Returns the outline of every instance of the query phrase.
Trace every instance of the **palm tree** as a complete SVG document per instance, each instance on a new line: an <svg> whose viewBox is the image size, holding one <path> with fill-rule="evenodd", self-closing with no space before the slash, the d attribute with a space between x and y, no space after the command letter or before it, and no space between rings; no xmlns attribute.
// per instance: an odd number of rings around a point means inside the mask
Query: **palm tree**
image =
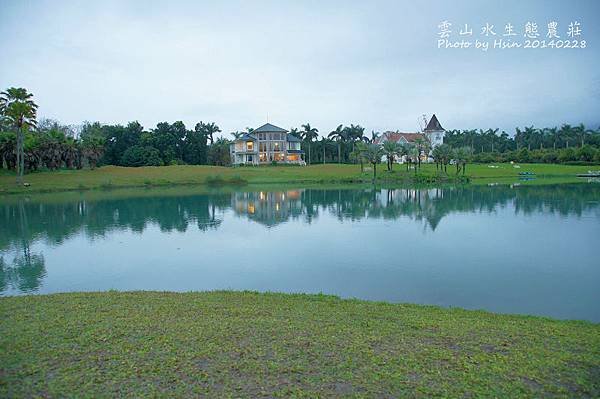
<svg viewBox="0 0 600 399"><path fill-rule="evenodd" d="M201 132L206 135L206 136L210 142L211 146L214 142L214 136L212 136L216 133L221 132L221 130L214 122L208 123L204 123L201 121L196 125L195 130L199 132Z"/></svg>
<svg viewBox="0 0 600 399"><path fill-rule="evenodd" d="M345 141L346 135L346 131L342 124L340 124L337 128L329 133L328 138L335 140L337 142L338 154L338 163L341 163L341 141Z"/></svg>
<svg viewBox="0 0 600 399"><path fill-rule="evenodd" d="M442 153L440 150L440 146L437 146L433 148L432 153L431 155L435 162L436 166L436 171L440 169L440 166L442 162Z"/></svg>
<svg viewBox="0 0 600 399"><path fill-rule="evenodd" d="M322 136L320 142L322 149L322 160L323 164L325 164L326 152L326 148L332 141L332 140L325 136Z"/></svg>
<svg viewBox="0 0 600 399"><path fill-rule="evenodd" d="M425 138L424 138L419 137L414 140L415 147L417 148L419 154L417 158L418 165L419 169L421 165L421 157L423 153L427 152L428 143L427 142Z"/></svg>
<svg viewBox="0 0 600 399"><path fill-rule="evenodd" d="M381 146L374 144L367 144L366 147L362 153L363 158L368 162L372 164L373 168L373 184L376 179L376 166L381 160L383 153Z"/></svg>
<svg viewBox="0 0 600 399"><path fill-rule="evenodd" d="M411 145L408 149L407 153L408 152L407 156L410 162L408 163L413 163L415 164L414 168L416 176L418 168L417 166L420 161L420 155L421 153L419 149L416 145Z"/></svg>
<svg viewBox="0 0 600 399"><path fill-rule="evenodd" d="M25 131L36 125L37 106L33 100L33 94L29 93L23 88L16 88L12 87L0 93L0 118L16 129L17 145L17 184L22 184L24 171L24 139Z"/></svg>
<svg viewBox="0 0 600 399"><path fill-rule="evenodd" d="M105 142L105 138L99 135L90 135L82 139L82 151L85 158L87 158L89 165L91 169L95 169L99 160L103 156Z"/></svg>
<svg viewBox="0 0 600 399"><path fill-rule="evenodd" d="M364 133L365 128L359 125L355 125L351 124L349 128L347 130L347 139L350 139L352 142L352 151L354 151L355 143L355 141L361 141L365 138Z"/></svg>
<svg viewBox="0 0 600 399"><path fill-rule="evenodd" d="M309 123L307 123L300 126L305 130L301 133L303 138L308 144L308 163L310 166L311 162L311 145L312 141L318 137L318 129L316 128L311 127Z"/></svg>
<svg viewBox="0 0 600 399"><path fill-rule="evenodd" d="M240 138L242 135L243 137L244 132L234 131L236 132L231 132L231 134L234 138L234 140L236 140Z"/></svg>
<svg viewBox="0 0 600 399"><path fill-rule="evenodd" d="M371 135L370 143L375 143L375 141L379 138L380 134L379 132L374 132L376 131L372 130Z"/></svg>
<svg viewBox="0 0 600 399"><path fill-rule="evenodd" d="M398 154L400 150L400 144L396 142L392 141L385 141L382 146L382 150L387 159L387 167L388 171L392 171L393 167L393 163L395 158Z"/></svg>
<svg viewBox="0 0 600 399"><path fill-rule="evenodd" d="M457 170L455 174L458 174L462 168L462 173L464 176L467 162L472 152L471 147L458 147L454 152L454 156Z"/></svg>
<svg viewBox="0 0 600 399"><path fill-rule="evenodd" d="M367 143L361 141L361 142L356 143L355 149L354 149L350 155L351 159L360 161L361 173L364 172L364 159L363 154L367 147Z"/></svg>
<svg viewBox="0 0 600 399"><path fill-rule="evenodd" d="M443 170L446 174L447 172L447 166L454 154L453 150L451 146L447 144L441 144L435 148L435 150L439 156L441 165L441 169L443 166ZM469 148L470 151L470 147L463 147L465 148Z"/></svg>

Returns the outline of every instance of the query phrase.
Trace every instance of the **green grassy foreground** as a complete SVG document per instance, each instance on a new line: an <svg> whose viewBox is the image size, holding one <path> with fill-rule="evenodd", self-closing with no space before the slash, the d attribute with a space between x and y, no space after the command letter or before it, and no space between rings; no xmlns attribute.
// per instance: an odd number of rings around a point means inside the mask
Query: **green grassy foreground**
<svg viewBox="0 0 600 399"><path fill-rule="evenodd" d="M92 170L64 170L32 173L25 176L25 180L31 187L16 187L14 173L0 171L0 193L40 192L74 190L103 189L122 187L214 184L271 184L292 183L296 184L345 183L358 183L371 182L372 173L369 169L361 174L359 165L327 164L303 167L283 166L250 167L178 166L127 168L123 167L108 166ZM538 183L542 180L547 183L576 181L575 174L589 171L590 166L576 166L541 164L522 164L518 170L509 164L498 164L499 168L490 168L488 164L467 165L467 174L473 182L485 183L501 180L517 181L519 172L526 171L536 173ZM378 165L378 180L382 183L411 183L415 180L413 171L407 172L404 165L395 165L392 173L386 171L385 165ZM437 172L434 164L423 165L419 175L421 180L436 176ZM454 166L449 166L447 180L452 181L455 177Z"/></svg>
<svg viewBox="0 0 600 399"><path fill-rule="evenodd" d="M244 292L179 293L140 292L106 292L0 298L0 397L290 397L321 397L344 396L367 397L432 396L455 397L598 397L600 393L600 325L589 323L412 305L377 303L317 295L263 294Z"/></svg>

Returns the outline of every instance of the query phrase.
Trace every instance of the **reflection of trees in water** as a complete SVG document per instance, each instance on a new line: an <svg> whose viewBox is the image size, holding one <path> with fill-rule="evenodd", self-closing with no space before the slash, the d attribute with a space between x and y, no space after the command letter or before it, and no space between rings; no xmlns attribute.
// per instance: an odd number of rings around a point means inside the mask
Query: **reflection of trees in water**
<svg viewBox="0 0 600 399"><path fill-rule="evenodd" d="M84 231L90 238L101 237L114 230L127 229L140 233L150 224L158 225L162 232L185 231L192 226L203 231L219 228L226 210L231 209L238 215L271 227L295 218L309 224L323 213L334 215L339 221L372 218L391 220L404 217L426 222L432 229L436 228L445 216L455 212L491 212L510 206L519 214L525 215L537 212L565 215L580 215L585 211L599 211L600 186L588 184L549 186L524 186L513 188L506 186L487 187L483 186L470 186L439 188L367 189L309 189L272 192L241 192L201 195L148 197L108 200L55 203L23 202L0 205L0 249L28 247L28 243L42 239L57 245L73 235Z"/></svg>
<svg viewBox="0 0 600 399"><path fill-rule="evenodd" d="M38 290L46 274L44 257L40 254L36 254L24 253L26 254L15 256L11 264L5 261L4 256L0 257L0 292L6 291L9 288L17 290L21 292L34 292Z"/></svg>
<svg viewBox="0 0 600 399"><path fill-rule="evenodd" d="M6 291L9 287L24 292L34 292L39 288L46 274L44 258L42 254L32 254L30 249L28 216L23 199L17 204L15 213L18 215L18 223L12 226L16 228L18 236L15 241L20 241L12 245L18 246L20 254L16 255L11 264L5 261L4 256L0 256L0 292Z"/></svg>

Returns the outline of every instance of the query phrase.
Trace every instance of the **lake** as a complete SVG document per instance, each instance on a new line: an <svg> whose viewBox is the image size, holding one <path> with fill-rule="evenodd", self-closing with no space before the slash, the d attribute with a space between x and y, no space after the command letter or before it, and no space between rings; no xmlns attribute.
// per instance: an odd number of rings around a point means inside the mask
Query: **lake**
<svg viewBox="0 0 600 399"><path fill-rule="evenodd" d="M332 294L350 298L438 305L600 322L600 184L581 184L546 186L480 186L386 189L361 188L219 189L185 188L124 190L58 194L23 197L5 196L0 201L0 291L2 295L108 290L154 290L187 291L228 289Z"/></svg>

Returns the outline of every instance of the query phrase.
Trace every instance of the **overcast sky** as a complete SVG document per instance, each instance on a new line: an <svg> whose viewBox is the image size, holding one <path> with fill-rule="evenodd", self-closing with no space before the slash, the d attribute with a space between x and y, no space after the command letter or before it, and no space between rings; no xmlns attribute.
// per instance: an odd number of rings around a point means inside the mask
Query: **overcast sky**
<svg viewBox="0 0 600 399"><path fill-rule="evenodd" d="M285 128L308 122L326 134L340 124L362 124L368 132L389 130L416 131L420 115L435 113L446 129L499 127L512 133L515 126L549 126L582 122L595 128L600 125L600 1L391 1L387 2L311 1L214 1L48 1L0 0L0 87L23 86L35 94L40 116L55 118L67 124L78 124L85 120L116 124L136 120L151 129L157 122L183 120L189 128L199 121L215 121L226 134L249 126L256 127L267 121ZM467 40L489 39L480 33L486 22L494 26L495 38L501 38L506 24L511 23L522 42L526 21L537 22L540 39L545 39L548 22L557 21L560 39L567 39L568 24L579 21L585 49L508 49L502 50L438 49L440 22L450 21L450 40L462 40L459 30L466 22L474 33Z"/></svg>

